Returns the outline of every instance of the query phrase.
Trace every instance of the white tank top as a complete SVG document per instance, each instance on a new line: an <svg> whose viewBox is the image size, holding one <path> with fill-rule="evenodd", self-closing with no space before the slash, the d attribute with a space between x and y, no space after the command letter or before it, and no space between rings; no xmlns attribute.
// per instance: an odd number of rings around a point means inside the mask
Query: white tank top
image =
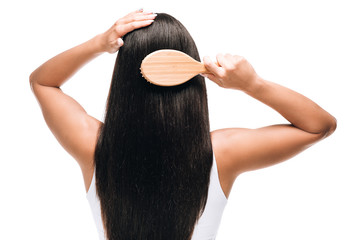
<svg viewBox="0 0 360 240"><path fill-rule="evenodd" d="M227 199L222 190L219 180L216 161L214 156L213 165L211 170L209 188L207 202L203 214L200 218L195 227L191 240L214 240L215 238L220 224L223 211L227 203ZM101 216L100 203L96 193L95 178L94 174L92 181L86 196L90 206L93 216L99 235L99 240L105 240L105 236Z"/></svg>

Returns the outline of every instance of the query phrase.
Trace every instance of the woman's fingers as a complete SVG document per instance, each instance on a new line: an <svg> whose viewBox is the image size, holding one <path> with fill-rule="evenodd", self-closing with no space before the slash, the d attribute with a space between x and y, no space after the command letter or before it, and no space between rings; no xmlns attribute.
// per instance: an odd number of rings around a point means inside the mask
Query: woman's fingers
<svg viewBox="0 0 360 240"><path fill-rule="evenodd" d="M116 29L117 33L121 36L125 35L125 34L130 32L138 28L146 27L147 26L154 22L154 20L152 19L148 20L146 20L134 21L123 25L119 25Z"/></svg>
<svg viewBox="0 0 360 240"><path fill-rule="evenodd" d="M225 76L225 70L222 68L220 63L217 64L210 59L210 58L206 56L206 57L203 58L203 62L207 70L212 74L217 77L221 79L221 78Z"/></svg>
<svg viewBox="0 0 360 240"><path fill-rule="evenodd" d="M152 13L133 13L123 18L118 20L116 24L116 31L120 37L121 37L127 33L132 31L138 28L145 27L149 25L153 22L157 15Z"/></svg>
<svg viewBox="0 0 360 240"><path fill-rule="evenodd" d="M150 20L155 18L156 16L157 15L151 12L136 12L138 11L131 13L122 18L121 18L115 23L120 24L127 24L135 21Z"/></svg>
<svg viewBox="0 0 360 240"><path fill-rule="evenodd" d="M202 76L207 78L214 82L221 87L223 86L223 84L221 80L214 75L210 73L205 73L203 74L199 74L202 75Z"/></svg>
<svg viewBox="0 0 360 240"><path fill-rule="evenodd" d="M117 47L121 48L119 47L123 46L124 43L122 39L120 38L119 37L116 41Z"/></svg>
<svg viewBox="0 0 360 240"><path fill-rule="evenodd" d="M223 83L222 79L225 75L224 69L221 67L219 63L217 64L210 59L210 58L206 56L206 57L203 58L203 61L204 65L209 72L210 73L201 74L205 77L206 77L220 86L223 87Z"/></svg>
<svg viewBox="0 0 360 240"><path fill-rule="evenodd" d="M219 65L223 67L225 69L229 69L234 68L234 65L232 59L233 61L233 56L229 54L217 54L216 58L218 63L219 63Z"/></svg>
<svg viewBox="0 0 360 240"><path fill-rule="evenodd" d="M145 27L153 23L154 20L157 15L151 12L144 12L141 8L135 11L116 21L114 25L109 29L105 32L99 35L99 40L102 50L107 52L112 53L116 52L124 43L121 38L126 34L138 28Z"/></svg>
<svg viewBox="0 0 360 240"><path fill-rule="evenodd" d="M225 54L218 54L216 57L219 66L216 66L215 62L212 61L207 57L204 58L204 65L213 76L209 75L209 79L215 82L220 86L226 88L239 89L237 90L247 91L251 89L259 78L255 71L251 65L244 57L235 55Z"/></svg>

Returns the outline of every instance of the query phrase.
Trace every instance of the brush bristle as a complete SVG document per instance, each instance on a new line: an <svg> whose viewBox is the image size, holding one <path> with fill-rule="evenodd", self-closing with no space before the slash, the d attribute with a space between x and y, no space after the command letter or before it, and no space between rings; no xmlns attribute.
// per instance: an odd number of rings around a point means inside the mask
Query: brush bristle
<svg viewBox="0 0 360 240"><path fill-rule="evenodd" d="M145 77L147 76L144 76L141 66L140 68L140 72L142 76L148 83L153 84Z"/></svg>

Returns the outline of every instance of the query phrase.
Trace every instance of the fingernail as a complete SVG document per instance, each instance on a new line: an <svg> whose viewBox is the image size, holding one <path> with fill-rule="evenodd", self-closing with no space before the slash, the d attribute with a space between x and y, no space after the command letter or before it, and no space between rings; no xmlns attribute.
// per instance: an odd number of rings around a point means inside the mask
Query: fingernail
<svg viewBox="0 0 360 240"><path fill-rule="evenodd" d="M117 42L120 47L123 46L124 42L123 42L122 38L118 38L120 39L117 39Z"/></svg>
<svg viewBox="0 0 360 240"><path fill-rule="evenodd" d="M143 8L140 8L136 11L140 12L143 12Z"/></svg>

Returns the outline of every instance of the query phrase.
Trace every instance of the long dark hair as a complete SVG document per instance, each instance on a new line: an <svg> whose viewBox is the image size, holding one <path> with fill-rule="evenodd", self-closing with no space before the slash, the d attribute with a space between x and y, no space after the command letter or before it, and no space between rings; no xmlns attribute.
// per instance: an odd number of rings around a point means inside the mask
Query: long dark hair
<svg viewBox="0 0 360 240"><path fill-rule="evenodd" d="M199 55L194 41L184 26L172 16L165 14L158 14L156 20L148 27L136 30L124 36L124 46L119 49L113 74L104 124L101 128L95 154L96 180L97 193L100 200L102 216L106 237L111 240L190 240L195 224L203 212L207 201L210 174L213 158L212 146L210 137L206 89L203 77L197 76L186 83L175 87L160 87L149 83L142 77L139 69L142 60L147 54L160 49L174 49L182 51L199 61Z"/></svg>

